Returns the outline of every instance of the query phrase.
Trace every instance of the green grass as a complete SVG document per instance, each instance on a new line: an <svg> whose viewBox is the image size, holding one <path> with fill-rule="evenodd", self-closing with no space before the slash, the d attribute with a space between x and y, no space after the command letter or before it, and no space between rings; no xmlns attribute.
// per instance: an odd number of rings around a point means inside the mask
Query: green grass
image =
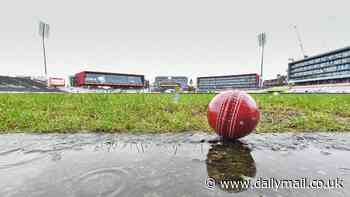
<svg viewBox="0 0 350 197"><path fill-rule="evenodd" d="M207 122L206 114L208 105L214 94L182 94L178 102L175 102L173 94L0 94L0 132L4 133L11 132L85 132L89 131L157 133L168 132L176 132L196 130L201 131L212 131ZM327 131L350 131L350 95L318 94L282 94L278 95L266 94L253 94L261 111L262 117L256 132L285 132L289 131L298 132Z"/></svg>

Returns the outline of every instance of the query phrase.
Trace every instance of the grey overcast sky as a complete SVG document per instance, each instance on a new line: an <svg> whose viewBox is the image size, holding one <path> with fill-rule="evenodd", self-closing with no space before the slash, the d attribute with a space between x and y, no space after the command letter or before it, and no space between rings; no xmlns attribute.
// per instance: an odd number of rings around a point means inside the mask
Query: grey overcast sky
<svg viewBox="0 0 350 197"><path fill-rule="evenodd" d="M138 0L113 1L65 0L45 0L41 1L31 0L0 0L0 75L43 75L42 45L38 32L38 21L43 20L51 25L51 33L47 43L48 71L51 76L66 76L82 70L89 70L145 74L149 80L158 75L183 75L194 79L200 76L259 72L259 52L257 42L257 34L263 31L267 33L267 43L265 53L265 79L280 73L284 74L287 68L288 58L301 59L301 54L293 27L293 23L297 25L301 34L306 53L312 55L330 50L348 46L350 42L349 32L350 6L349 1L295 0L286 1L282 0L271 1L231 0L226 1L218 0Z"/></svg>

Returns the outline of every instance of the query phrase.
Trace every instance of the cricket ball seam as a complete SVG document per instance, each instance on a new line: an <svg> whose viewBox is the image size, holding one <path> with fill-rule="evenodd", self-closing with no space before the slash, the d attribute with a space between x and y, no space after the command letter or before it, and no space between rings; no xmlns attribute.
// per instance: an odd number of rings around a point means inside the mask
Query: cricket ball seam
<svg viewBox="0 0 350 197"><path fill-rule="evenodd" d="M242 95L239 93L237 105L237 110L235 112L233 119L234 121L231 127L230 136L231 137L233 137L236 130L236 127L238 115L242 101L243 99L242 100Z"/></svg>
<svg viewBox="0 0 350 197"><path fill-rule="evenodd" d="M220 131L223 133L224 130L227 125L225 124L227 115L228 113L228 109L230 106L230 101L231 95L226 99L225 104L223 108L222 117L223 117L220 122Z"/></svg>
<svg viewBox="0 0 350 197"><path fill-rule="evenodd" d="M217 117L217 121L216 128L220 135L221 133L222 135L221 129L222 131L222 121L224 120L225 116L224 117L224 112L226 108L226 106L228 102L228 98L225 98L223 103L221 105L220 112L219 110L219 115Z"/></svg>
<svg viewBox="0 0 350 197"><path fill-rule="evenodd" d="M240 96L240 92L237 97L235 98L237 99L232 100L234 107L233 113L230 120L230 123L228 136L231 137L232 135L232 130L233 130L232 126L234 125L235 119L238 109L239 100Z"/></svg>
<svg viewBox="0 0 350 197"><path fill-rule="evenodd" d="M225 102L222 102L220 106L219 113L218 112L217 117L215 125L216 129L219 133L220 135L220 129L219 131L220 128L219 127L222 114L223 106Z"/></svg>

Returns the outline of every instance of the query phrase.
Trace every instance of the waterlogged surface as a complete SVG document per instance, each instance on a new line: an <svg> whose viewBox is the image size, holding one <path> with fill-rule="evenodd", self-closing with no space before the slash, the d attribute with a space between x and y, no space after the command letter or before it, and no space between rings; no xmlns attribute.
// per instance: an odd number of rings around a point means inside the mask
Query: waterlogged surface
<svg viewBox="0 0 350 197"><path fill-rule="evenodd" d="M17 134L0 135L0 196L56 197L137 196L201 196L350 196L350 135L345 133L331 134L324 133L304 134L253 134L237 142L218 141L215 135L200 133L185 133L173 135L169 134L153 135L101 134L51 134L39 135ZM318 182L322 181L326 184L330 180L331 185L323 185L322 189L306 188L303 181L309 183L314 180ZM283 180L292 180L292 185L278 188L271 184Z"/></svg>

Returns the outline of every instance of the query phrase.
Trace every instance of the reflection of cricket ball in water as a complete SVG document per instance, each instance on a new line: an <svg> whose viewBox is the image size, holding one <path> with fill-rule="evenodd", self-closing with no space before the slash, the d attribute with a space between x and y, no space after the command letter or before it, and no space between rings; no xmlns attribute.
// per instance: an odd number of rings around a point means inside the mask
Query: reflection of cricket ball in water
<svg viewBox="0 0 350 197"><path fill-rule="evenodd" d="M249 189L238 183L248 182L247 180L256 176L257 171L255 162L250 149L248 145L244 144L238 140L233 141L223 140L221 143L211 144L211 147L208 152L206 162L208 177L210 178L206 180L211 182L206 182L208 189L214 189L218 187L223 190L229 192L239 192ZM232 187L221 187L222 181L231 181L239 184Z"/></svg>
<svg viewBox="0 0 350 197"><path fill-rule="evenodd" d="M240 138L245 136L252 132L255 128L260 118L260 114L257 105L252 97L246 93L242 91L236 90L229 90L221 93L215 96L209 104L208 109L208 113L207 115L210 126L215 130L217 134L225 138L234 139Z"/></svg>

